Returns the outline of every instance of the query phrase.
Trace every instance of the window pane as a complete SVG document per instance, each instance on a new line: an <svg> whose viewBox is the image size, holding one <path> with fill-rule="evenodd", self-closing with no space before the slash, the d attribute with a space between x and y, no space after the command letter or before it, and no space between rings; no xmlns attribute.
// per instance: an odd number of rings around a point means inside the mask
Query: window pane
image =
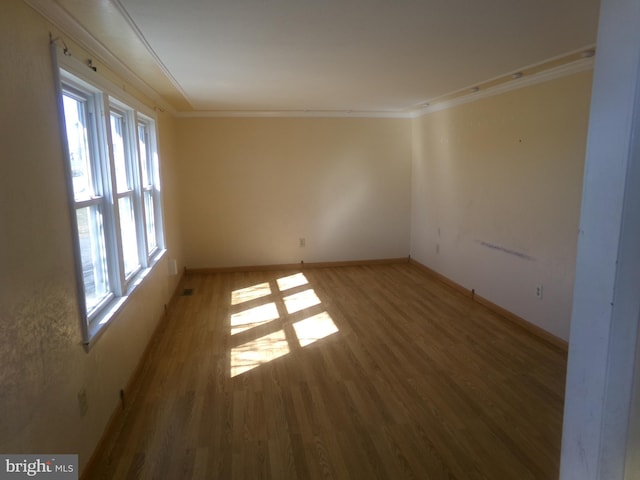
<svg viewBox="0 0 640 480"><path fill-rule="evenodd" d="M157 248L157 244L155 222L155 213L154 204L153 191L145 191L144 194L145 204L146 222L147 244L148 252L150 253Z"/></svg>
<svg viewBox="0 0 640 480"><path fill-rule="evenodd" d="M130 190L132 186L129 177L127 169L127 164L125 152L125 129L124 118L118 114L113 112L110 114L111 124L111 129L116 176L117 191L120 193Z"/></svg>
<svg viewBox="0 0 640 480"><path fill-rule="evenodd" d="M139 267L140 263L138 255L138 247L136 229L134 217L133 203L131 197L127 196L119 199L118 203L120 215L120 222L124 260L125 276L126 278Z"/></svg>
<svg viewBox="0 0 640 480"><path fill-rule="evenodd" d="M142 169L142 185L145 186L151 185L151 182L149 178L149 170L148 168L149 154L148 150L149 146L149 142L148 133L146 125L142 123L138 125L139 151L140 149L140 161Z"/></svg>
<svg viewBox="0 0 640 480"><path fill-rule="evenodd" d="M84 287L87 312L91 312L110 292L108 274L106 263L105 239L104 235L102 214L98 205L77 209L76 214L82 263Z"/></svg>
<svg viewBox="0 0 640 480"><path fill-rule="evenodd" d="M95 195L93 187L92 175L88 137L86 101L75 98L65 93L63 96L63 102L65 117L65 122L70 158L70 162L75 200L85 200L90 198Z"/></svg>

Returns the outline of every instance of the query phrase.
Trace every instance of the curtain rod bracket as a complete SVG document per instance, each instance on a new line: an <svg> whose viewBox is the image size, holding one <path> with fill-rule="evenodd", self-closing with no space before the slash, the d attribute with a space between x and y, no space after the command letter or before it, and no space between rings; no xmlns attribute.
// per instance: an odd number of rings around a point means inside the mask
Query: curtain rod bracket
<svg viewBox="0 0 640 480"><path fill-rule="evenodd" d="M50 31L49 33L49 37L51 46L52 45L57 45L58 40L62 43L63 47L63 54L66 56L71 56L71 54L67 46L65 41L60 37L55 37L55 39Z"/></svg>

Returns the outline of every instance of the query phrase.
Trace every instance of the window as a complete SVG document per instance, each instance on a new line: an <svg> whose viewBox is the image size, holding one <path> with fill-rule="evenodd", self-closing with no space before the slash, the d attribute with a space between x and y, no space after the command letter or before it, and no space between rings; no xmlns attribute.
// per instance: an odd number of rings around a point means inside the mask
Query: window
<svg viewBox="0 0 640 480"><path fill-rule="evenodd" d="M140 161L142 172L142 180L141 185L143 193L143 200L146 213L145 221L147 248L148 254L153 255L159 248L159 242L156 232L161 224L160 208L155 205L159 203L159 191L156 187L159 183L157 176L158 172L157 157L154 146L155 142L153 125L149 119L140 118L138 124L138 137L140 157Z"/></svg>
<svg viewBox="0 0 640 480"><path fill-rule="evenodd" d="M70 176L70 195L75 215L76 257L81 266L77 266L78 275L82 275L80 302L86 318L84 331L86 344L105 322L114 308L121 304L147 270L164 251L158 166L154 120L111 95L66 72L61 70L61 92Z"/></svg>

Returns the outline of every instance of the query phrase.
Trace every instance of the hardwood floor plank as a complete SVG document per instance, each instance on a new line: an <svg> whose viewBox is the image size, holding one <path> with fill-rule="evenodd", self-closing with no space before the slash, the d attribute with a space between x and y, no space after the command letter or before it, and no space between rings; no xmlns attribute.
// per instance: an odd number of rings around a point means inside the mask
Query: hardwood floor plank
<svg viewBox="0 0 640 480"><path fill-rule="evenodd" d="M462 295L409 263L293 270L189 274L183 279L184 288L194 288L193 295L178 297L170 312L164 330L155 341L120 423L83 479L167 478L202 479L446 479L450 480L557 479L559 465L566 354Z"/></svg>

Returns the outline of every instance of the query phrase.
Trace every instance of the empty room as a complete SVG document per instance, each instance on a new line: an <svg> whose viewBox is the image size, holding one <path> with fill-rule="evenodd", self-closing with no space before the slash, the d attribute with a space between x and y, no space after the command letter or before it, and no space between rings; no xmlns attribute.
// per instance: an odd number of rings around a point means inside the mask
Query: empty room
<svg viewBox="0 0 640 480"><path fill-rule="evenodd" d="M0 8L0 147L0 478L26 478L51 471L81 479L501 479L624 480L640 478L640 356L638 349L640 306L640 29L640 2L632 0L485 1L328 1L5 0Z"/></svg>

